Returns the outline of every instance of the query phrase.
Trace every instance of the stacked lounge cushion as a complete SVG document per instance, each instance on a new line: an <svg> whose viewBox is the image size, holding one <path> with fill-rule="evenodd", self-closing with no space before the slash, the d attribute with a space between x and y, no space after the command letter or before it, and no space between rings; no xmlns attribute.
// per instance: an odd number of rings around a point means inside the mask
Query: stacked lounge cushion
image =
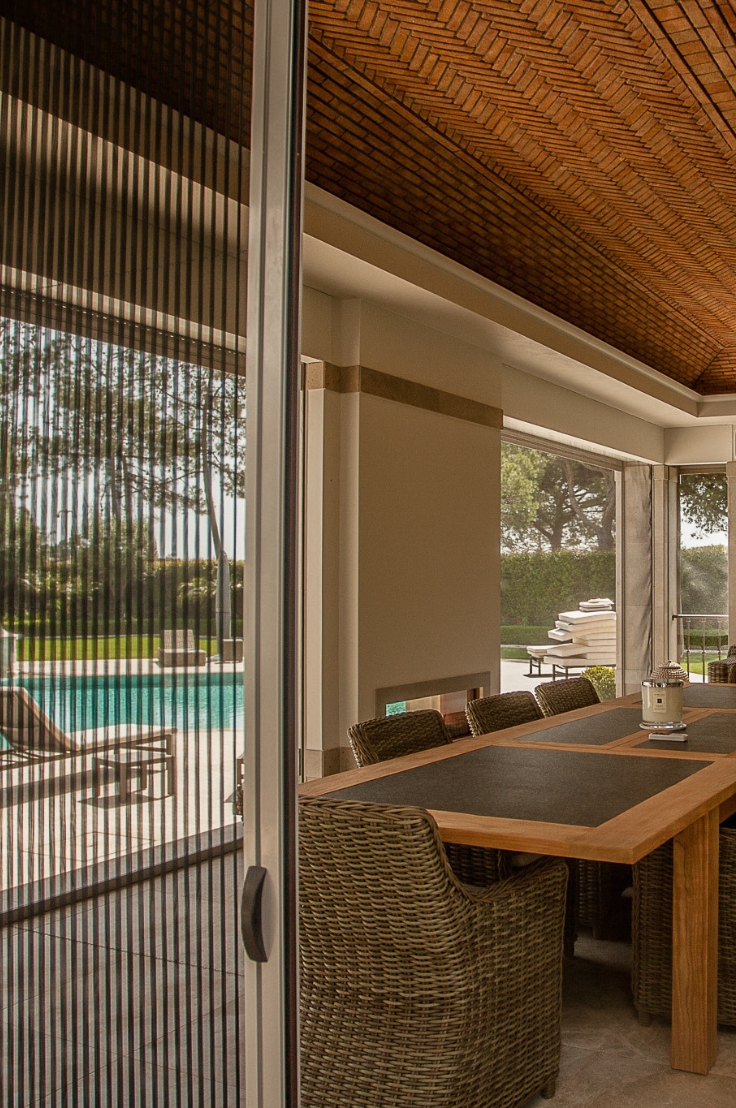
<svg viewBox="0 0 736 1108"><path fill-rule="evenodd" d="M544 662L577 668L597 665L616 666L616 614L613 610L613 602L606 598L596 598L581 603L577 610L559 613L555 628L547 633L552 642L544 656Z"/></svg>

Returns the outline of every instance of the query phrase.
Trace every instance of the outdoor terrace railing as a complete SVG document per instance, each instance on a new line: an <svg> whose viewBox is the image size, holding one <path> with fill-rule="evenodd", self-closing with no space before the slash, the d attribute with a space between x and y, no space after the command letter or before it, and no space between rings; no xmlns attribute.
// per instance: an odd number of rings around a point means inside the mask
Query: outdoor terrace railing
<svg viewBox="0 0 736 1108"><path fill-rule="evenodd" d="M724 614L705 614L675 613L671 619L678 621L678 650L681 664L689 676L693 671L693 661L699 659L703 680L707 680L707 663L725 657L728 650L728 616Z"/></svg>

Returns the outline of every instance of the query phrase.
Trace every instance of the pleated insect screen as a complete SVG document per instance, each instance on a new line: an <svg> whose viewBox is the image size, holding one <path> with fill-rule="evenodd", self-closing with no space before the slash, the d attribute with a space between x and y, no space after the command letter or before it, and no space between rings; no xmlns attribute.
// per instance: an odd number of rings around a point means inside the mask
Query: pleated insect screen
<svg viewBox="0 0 736 1108"><path fill-rule="evenodd" d="M241 870L236 773L242 747L245 410L244 350L248 164L249 30L242 4L18 4L0 24L0 139L2 151L0 294L0 953L0 1100L7 1105L234 1105L240 1102L241 971L236 909Z"/></svg>

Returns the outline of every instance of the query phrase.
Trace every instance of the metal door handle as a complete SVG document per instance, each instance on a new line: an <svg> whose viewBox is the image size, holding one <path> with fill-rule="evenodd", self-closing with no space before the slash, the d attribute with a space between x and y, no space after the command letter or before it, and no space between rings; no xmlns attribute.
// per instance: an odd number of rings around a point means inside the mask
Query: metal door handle
<svg viewBox="0 0 736 1108"><path fill-rule="evenodd" d="M267 871L263 866L250 866L247 870L242 890L241 905L241 930L242 940L248 957L253 961L263 963L267 962L267 955L263 941L262 928L262 898L263 886Z"/></svg>

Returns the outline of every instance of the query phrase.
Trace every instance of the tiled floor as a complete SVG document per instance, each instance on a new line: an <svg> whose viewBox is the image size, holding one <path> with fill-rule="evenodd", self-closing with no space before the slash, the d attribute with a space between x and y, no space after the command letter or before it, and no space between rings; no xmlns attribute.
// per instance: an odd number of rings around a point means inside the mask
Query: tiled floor
<svg viewBox="0 0 736 1108"><path fill-rule="evenodd" d="M565 964L563 1015L563 1044L561 1070L555 1098L550 1102L536 1096L527 1107L538 1108L549 1104L555 1108L736 1108L736 1030L718 1029L718 1060L708 1077L675 1072L669 1065L670 1027L656 1020L648 1029L639 1026L629 990L631 947L627 943L597 942L583 935L576 944L576 957Z"/></svg>
<svg viewBox="0 0 736 1108"><path fill-rule="evenodd" d="M239 853L0 930L0 1104L6 1108L233 1108L242 1105L242 958L237 923L237 907L242 868ZM736 1104L736 1031L720 1030L718 1061L708 1078L673 1072L669 1065L669 1026L656 1022L647 1029L638 1025L630 994L630 945L622 942L596 942L585 935L578 940L575 958L565 964L562 1067L553 1108L734 1108ZM549 1103L537 1096L527 1108L540 1108Z"/></svg>
<svg viewBox="0 0 736 1108"><path fill-rule="evenodd" d="M0 1103L6 1108L192 1108L233 1108L241 1103L242 963L237 917L242 865L237 853L0 930Z"/></svg>

